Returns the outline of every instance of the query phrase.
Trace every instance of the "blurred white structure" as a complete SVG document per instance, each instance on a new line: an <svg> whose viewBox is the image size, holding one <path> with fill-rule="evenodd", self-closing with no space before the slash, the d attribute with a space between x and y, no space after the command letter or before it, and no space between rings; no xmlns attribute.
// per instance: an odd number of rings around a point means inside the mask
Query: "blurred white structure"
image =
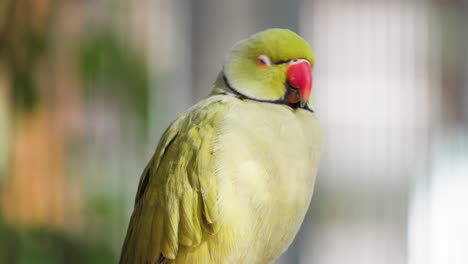
<svg viewBox="0 0 468 264"><path fill-rule="evenodd" d="M463 264L468 263L468 191L468 143L467 130L461 126L451 132L439 133L435 135L433 154L430 158L428 170L421 173L413 185L415 189L411 198L409 208L408 235L409 253L408 264Z"/></svg>
<svg viewBox="0 0 468 264"><path fill-rule="evenodd" d="M437 106L435 81L437 77L429 64L430 54L429 23L430 10L427 2L399 1L352 1L333 0L329 1L304 1L301 16L301 32L311 44L316 56L315 78L313 100L325 130L325 151L322 160L315 199L312 203L312 226L303 244L301 263L317 263L324 264L347 263L365 264L384 263L406 263L406 220L408 196L407 185L415 166L426 160L427 144L431 123L437 116L432 113ZM313 208L318 199L322 204L319 209Z"/></svg>

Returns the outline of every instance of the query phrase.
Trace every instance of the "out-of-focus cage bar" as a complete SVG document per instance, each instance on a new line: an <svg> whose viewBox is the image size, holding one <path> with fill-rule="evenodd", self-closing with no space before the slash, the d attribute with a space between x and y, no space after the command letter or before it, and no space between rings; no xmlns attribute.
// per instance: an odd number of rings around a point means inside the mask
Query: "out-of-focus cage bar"
<svg viewBox="0 0 468 264"><path fill-rule="evenodd" d="M427 157L428 148L427 144L431 126L438 116L430 113L441 105L431 94L438 93L436 70L431 65L430 22L431 10L428 2L402 1L336 1L305 2L304 10L311 10L311 16L302 15L304 32L314 47L317 57L314 102L322 121L326 137L325 146L315 198L311 212L309 238L303 257L303 263L364 263L405 263L407 250L406 239L407 206L409 194L408 184L413 176L415 167L420 166Z"/></svg>

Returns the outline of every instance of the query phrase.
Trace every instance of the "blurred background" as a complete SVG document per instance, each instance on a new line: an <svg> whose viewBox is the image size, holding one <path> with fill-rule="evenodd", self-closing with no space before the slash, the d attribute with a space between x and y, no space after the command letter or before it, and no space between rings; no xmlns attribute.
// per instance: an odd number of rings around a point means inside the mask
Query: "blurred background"
<svg viewBox="0 0 468 264"><path fill-rule="evenodd" d="M0 263L116 263L127 227L140 174L154 151L160 135L172 120L193 104L207 95L229 49L235 42L261 30L272 27L289 28L301 34L311 45L316 55L313 101L325 131L325 145L314 196L309 213L298 236L288 251L275 263L359 264L402 263L415 264L468 263L468 2L460 0L292 0L288 1L150 0L131 1L115 0L86 1L52 0L0 0Z"/></svg>

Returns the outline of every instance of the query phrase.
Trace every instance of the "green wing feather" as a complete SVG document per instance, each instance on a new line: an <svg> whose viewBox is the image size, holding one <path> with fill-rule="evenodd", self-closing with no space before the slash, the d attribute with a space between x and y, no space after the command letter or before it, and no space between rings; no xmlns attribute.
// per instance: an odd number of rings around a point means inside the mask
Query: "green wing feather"
<svg viewBox="0 0 468 264"><path fill-rule="evenodd" d="M134 211L132 215L123 248L120 263L161 263L167 260L175 259L180 247L186 247L195 248L199 247L206 237L218 230L217 218L219 214L219 209L217 204L215 155L213 145L218 134L218 126L227 111L228 106L220 101L207 99L210 103L204 102L193 108L175 120L163 135L153 157L145 169L141 177L136 198Z"/></svg>

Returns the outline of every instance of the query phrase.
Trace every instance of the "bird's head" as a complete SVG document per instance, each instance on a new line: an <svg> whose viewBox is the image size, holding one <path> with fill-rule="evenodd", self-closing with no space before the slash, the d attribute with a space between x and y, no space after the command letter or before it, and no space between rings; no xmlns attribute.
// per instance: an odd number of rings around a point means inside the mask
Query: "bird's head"
<svg viewBox="0 0 468 264"><path fill-rule="evenodd" d="M314 64L314 56L307 42L292 31L285 29L269 29L258 33L245 40L238 42L231 50L226 59L224 66L224 80L230 89L242 96L253 100L286 104L294 108L306 108L311 107L310 96L312 88L312 67Z"/></svg>

